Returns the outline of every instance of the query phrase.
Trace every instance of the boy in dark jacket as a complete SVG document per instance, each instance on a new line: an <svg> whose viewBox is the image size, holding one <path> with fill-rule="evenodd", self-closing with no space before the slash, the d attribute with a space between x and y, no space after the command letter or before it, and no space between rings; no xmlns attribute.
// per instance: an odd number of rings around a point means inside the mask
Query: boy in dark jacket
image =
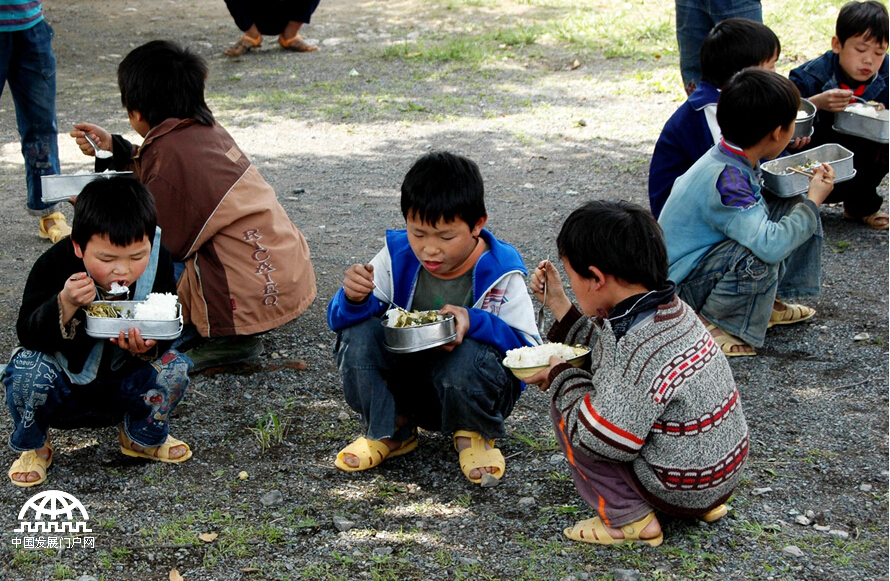
<svg viewBox="0 0 890 581"><path fill-rule="evenodd" d="M853 179L838 184L825 203L843 202L845 217L862 223L874 229L886 230L890 224L890 217L881 208L884 200L876 190L888 172L888 149L886 144L833 130L835 113L844 111L849 104L859 101L874 101L888 108L888 11L884 5L877 1L854 2L843 5L838 16L835 35L831 40L832 49L821 56L791 71L790 78L802 95L816 106L817 114L811 148L828 143L836 143L855 153L853 160L857 174Z"/></svg>
<svg viewBox="0 0 890 581"><path fill-rule="evenodd" d="M487 219L483 195L483 182L477 165L465 157L444 152L424 155L411 167L402 184L401 208L408 229L386 232L386 246L366 265L356 263L347 270L343 285L328 305L328 325L338 333L337 358L347 404L361 414L366 435L340 451L334 465L349 472L375 467L388 457L408 453L417 447L416 426L452 434L464 475L474 483L480 483L485 472L501 479L505 469L504 457L494 445L494 438L505 436L504 423L520 394L523 385L500 364L507 350L539 343L532 305L525 286L526 269L518 251L483 229ZM439 348L412 353L392 353L386 349L380 317L390 304L386 297L404 309L435 310L455 317L456 339Z"/></svg>
<svg viewBox="0 0 890 581"><path fill-rule="evenodd" d="M143 339L137 328L108 340L90 338L84 330L85 308L97 299L112 300L121 296L109 294L113 283L133 289L132 300L144 300L149 293L175 293L172 260L161 244L152 197L135 179L118 178L95 180L86 186L76 201L72 235L53 246L38 259L28 277L16 328L21 345L12 355L3 379L14 428L8 444L21 454L7 474L15 486L30 487L43 483L54 455L48 437L48 428L102 427L121 423L120 443L123 454L167 462L182 462L192 456L188 445L169 436L168 418L182 397L187 386L190 361L169 347L172 342Z"/></svg>

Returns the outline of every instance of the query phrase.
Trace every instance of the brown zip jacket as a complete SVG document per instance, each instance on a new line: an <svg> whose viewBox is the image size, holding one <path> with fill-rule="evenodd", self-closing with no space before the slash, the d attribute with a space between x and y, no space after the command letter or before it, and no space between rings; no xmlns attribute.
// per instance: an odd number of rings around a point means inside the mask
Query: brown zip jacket
<svg viewBox="0 0 890 581"><path fill-rule="evenodd" d="M263 178L227 132L218 124L208 127L194 121L171 118L151 129L133 157L138 175L154 197L164 241L174 260L186 264L177 289L185 320L192 323L203 337L219 337L260 333L280 326L299 316L315 299L317 291L308 245L279 202L273 189Z"/></svg>

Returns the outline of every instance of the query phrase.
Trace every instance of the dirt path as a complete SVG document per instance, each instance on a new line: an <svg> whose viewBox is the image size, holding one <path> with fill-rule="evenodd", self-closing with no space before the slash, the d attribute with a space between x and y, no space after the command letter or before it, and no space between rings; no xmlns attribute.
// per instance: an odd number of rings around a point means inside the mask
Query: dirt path
<svg viewBox="0 0 890 581"><path fill-rule="evenodd" d="M207 59L211 70L208 92L211 108L278 193L284 206L310 242L320 297L304 317L266 336L265 369L197 377L174 422L176 436L191 443L196 457L181 466L160 466L127 459L118 452L114 430L56 432L57 457L48 484L76 496L88 508L97 548L24 553L10 545L20 507L34 493L0 485L2 579L66 579L88 574L101 579L166 579L174 567L188 579L547 579L622 578L619 570L637 571L647 579L874 579L887 577L887 446L888 236L844 222L840 208L822 210L826 240L823 295L810 303L819 311L811 324L772 330L758 357L732 362L751 429L752 459L729 518L711 526L665 518L666 543L658 549L599 549L567 542L561 529L591 512L577 497L550 431L546 395L530 390L520 399L501 446L508 459L508 472L500 487L484 491L464 481L448 438L423 432L419 452L388 463L375 472L347 476L331 466L335 452L359 433L359 422L342 401L323 310L350 263L368 259L381 246L384 229L402 226L397 189L412 160L431 148L454 150L475 159L483 170L491 231L518 247L529 266L555 253L555 236L562 218L586 199L616 197L646 204L647 162L661 126L676 106L676 58L613 58L534 26L565 14L565 22L621 8L621 3L605 0L583 15L559 2L324 0L304 36L321 43L321 52L298 56L281 50L267 37L261 50L233 61L221 54L239 35L221 0L165 1L54 0L44 4L57 34L59 131L86 119L133 138L116 90L115 67L127 50L153 38L168 37L189 44ZM33 219L24 213L24 178L11 98L0 97L0 209L5 221L0 246L0 353L15 345L14 324L24 280L33 261L48 247L35 236ZM268 413L288 425L282 441L262 453L257 433L269 434ZM60 138L64 173L90 167L67 138ZM337 532L334 516L355 522L351 531ZM278 490L284 502L264 505L263 496ZM0 433L9 433L9 414L0 413ZM196 538L201 532L220 535L208 544ZM789 544L800 548L802 557L782 552ZM811 526L794 523L812 510ZM305 361L307 370L294 369L291 360ZM667 2L648 3L667 13Z"/></svg>

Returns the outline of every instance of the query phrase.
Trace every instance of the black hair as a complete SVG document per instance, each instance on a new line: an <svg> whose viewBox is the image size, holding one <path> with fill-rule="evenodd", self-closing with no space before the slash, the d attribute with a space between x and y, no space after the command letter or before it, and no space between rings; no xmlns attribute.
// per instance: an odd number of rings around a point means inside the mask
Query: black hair
<svg viewBox="0 0 890 581"><path fill-rule="evenodd" d="M800 94L796 86L788 79L777 73L750 67L735 75L723 89L718 100L716 116L724 139L742 148L754 146L778 127L786 128L795 122L800 103Z"/></svg>
<svg viewBox="0 0 890 581"><path fill-rule="evenodd" d="M93 235L106 236L113 245L124 247L142 240L146 235L152 241L156 230L157 216L154 201L150 193L138 180L128 177L117 176L109 178L98 177L86 185L76 199L71 239L84 249Z"/></svg>
<svg viewBox="0 0 890 581"><path fill-rule="evenodd" d="M202 125L211 126L214 122L214 118L204 99L204 87L208 72L207 64L200 56L174 42L166 40L154 40L135 48L123 59L118 67L118 82L123 106L130 112L139 111L150 127L155 127L169 118L194 119Z"/></svg>
<svg viewBox="0 0 890 581"><path fill-rule="evenodd" d="M631 284L641 284L650 290L660 289L667 281L668 271L668 258L662 230L652 215L641 206L627 201L607 200L590 201L572 212L564 222L557 239L558 256L567 260L573 269L583 278L594 278L588 267L594 266L606 274L610 274Z"/></svg>
<svg viewBox="0 0 890 581"><path fill-rule="evenodd" d="M850 37L863 35L867 41L873 39L880 43L888 43L888 10L882 3L872 0L864 2L853 1L846 4L840 10L836 24L836 34L842 46Z"/></svg>
<svg viewBox="0 0 890 581"><path fill-rule="evenodd" d="M781 51L780 41L774 32L768 27L759 22L744 18L731 18L720 22L711 30L703 42L700 53L701 79L719 88L723 87L734 74L748 67L757 66L778 56Z"/></svg>
<svg viewBox="0 0 890 581"><path fill-rule="evenodd" d="M487 215L484 203L484 188L482 176L476 163L466 157L448 152L430 152L417 160L406 174L401 187L401 209L405 219L412 213L423 223L434 225L440 220L450 222L459 218L473 228L479 220Z"/></svg>

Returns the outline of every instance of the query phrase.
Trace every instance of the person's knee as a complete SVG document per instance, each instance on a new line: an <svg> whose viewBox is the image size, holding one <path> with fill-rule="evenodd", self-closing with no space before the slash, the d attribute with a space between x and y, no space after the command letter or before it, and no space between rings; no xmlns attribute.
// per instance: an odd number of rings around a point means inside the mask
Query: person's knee
<svg viewBox="0 0 890 581"><path fill-rule="evenodd" d="M156 365L159 367L156 382L156 387L167 394L167 399L172 402L178 401L183 395L189 383L189 379L188 372L192 365L190 359L175 350L171 349L166 352L157 360Z"/></svg>
<svg viewBox="0 0 890 581"><path fill-rule="evenodd" d="M339 333L336 347L338 363L341 370L350 368L359 368L369 366L377 366L383 364L383 327L377 319L373 318L343 329Z"/></svg>
<svg viewBox="0 0 890 581"><path fill-rule="evenodd" d="M736 267L735 272L737 279L737 293L743 295L755 295L765 293L777 284L780 268L780 264L769 264L763 261L752 254L750 254L739 262Z"/></svg>

